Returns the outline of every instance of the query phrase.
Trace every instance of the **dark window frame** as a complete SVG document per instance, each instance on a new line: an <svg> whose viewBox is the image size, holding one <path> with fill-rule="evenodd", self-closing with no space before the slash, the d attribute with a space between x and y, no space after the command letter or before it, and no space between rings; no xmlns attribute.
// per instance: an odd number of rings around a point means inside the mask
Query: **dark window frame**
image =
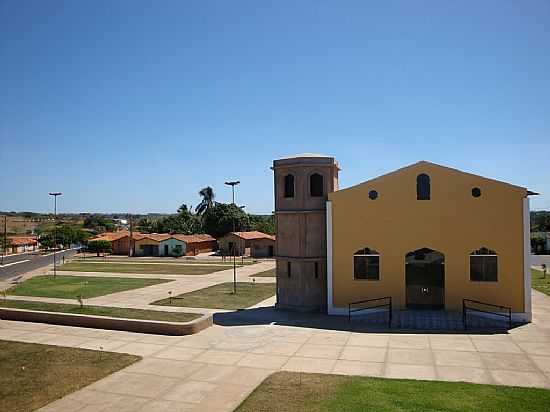
<svg viewBox="0 0 550 412"><path fill-rule="evenodd" d="M288 174L284 176L284 192L283 194L284 198L294 198L295 196L295 176L292 174Z"/></svg>
<svg viewBox="0 0 550 412"><path fill-rule="evenodd" d="M354 253L353 258L353 276L354 280L367 281L380 281L380 254L375 250L368 248L364 248Z"/></svg>
<svg viewBox="0 0 550 412"><path fill-rule="evenodd" d="M423 173L418 175L417 174L416 182L417 200L431 200L431 177L427 174Z"/></svg>
<svg viewBox="0 0 550 412"><path fill-rule="evenodd" d="M469 257L470 281L473 282L498 282L498 254L494 251L483 247L472 252Z"/></svg>
<svg viewBox="0 0 550 412"><path fill-rule="evenodd" d="M289 279L291 276L291 262L289 261L287 261L287 275Z"/></svg>
<svg viewBox="0 0 550 412"><path fill-rule="evenodd" d="M324 181L324 177L322 174L315 172L316 173L312 173L309 177L309 192L311 197L323 197L325 192L324 186L325 182Z"/></svg>

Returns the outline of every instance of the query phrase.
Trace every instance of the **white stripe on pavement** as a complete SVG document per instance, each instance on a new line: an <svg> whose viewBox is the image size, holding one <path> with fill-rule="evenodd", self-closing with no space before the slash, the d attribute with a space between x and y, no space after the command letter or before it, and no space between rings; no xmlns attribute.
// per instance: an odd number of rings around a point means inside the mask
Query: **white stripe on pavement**
<svg viewBox="0 0 550 412"><path fill-rule="evenodd" d="M0 265L0 268L2 268L14 265L21 263L27 262L31 260L27 259L25 260L9 263L4 265Z"/></svg>

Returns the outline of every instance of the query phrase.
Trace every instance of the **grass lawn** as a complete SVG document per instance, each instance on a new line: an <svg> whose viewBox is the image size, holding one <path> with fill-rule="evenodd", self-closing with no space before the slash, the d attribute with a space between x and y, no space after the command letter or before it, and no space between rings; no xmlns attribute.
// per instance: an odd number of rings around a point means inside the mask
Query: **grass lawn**
<svg viewBox="0 0 550 412"><path fill-rule="evenodd" d="M212 266L198 264L186 265L159 263L146 264L138 263L113 263L73 261L60 267L59 270L69 271L88 272L128 273L143 274L159 274L182 275L203 275L223 270L230 269L229 265Z"/></svg>
<svg viewBox="0 0 550 412"><path fill-rule="evenodd" d="M32 411L98 380L139 360L138 356L73 348L6 341L0 341L0 364L2 368L0 375L0 410L14 412Z"/></svg>
<svg viewBox="0 0 550 412"><path fill-rule="evenodd" d="M156 305L161 305L202 308L228 309L230 310L243 309L251 306L274 295L275 295L275 283L259 283L237 282L237 294L233 294L233 282L227 282L177 296L179 299L172 299L172 304L169 299L165 299L152 303Z"/></svg>
<svg viewBox="0 0 550 412"><path fill-rule="evenodd" d="M134 319L176 322L188 322L200 317L200 314L170 312L155 310L147 310L126 308L95 306L89 306L85 305L82 309L79 305L62 304L31 301L9 300L0 300L0 307L9 308L27 309L39 311L58 312L74 314L80 314L113 317Z"/></svg>
<svg viewBox="0 0 550 412"><path fill-rule="evenodd" d="M250 277L276 277L276 272L275 268L269 270L257 273L258 274L250 275Z"/></svg>
<svg viewBox="0 0 550 412"><path fill-rule="evenodd" d="M542 389L521 388L453 382L423 381L313 374L285 372L279 372L270 376L237 408L236 412L254 412L258 411L269 412L321 412L342 411L351 412L374 411L495 411L547 411L550 404L550 391Z"/></svg>
<svg viewBox="0 0 550 412"><path fill-rule="evenodd" d="M34 296L56 298L75 299L81 294L84 299L100 296L112 293L135 289L162 283L169 282L169 280L155 279L122 278L104 277L64 276L59 275L54 278L51 274L46 276L37 276L29 279L14 287L8 289L7 293L11 295Z"/></svg>
<svg viewBox="0 0 550 412"><path fill-rule="evenodd" d="M546 278L543 277L543 272L539 270L531 269L532 277L532 288L537 290L549 296L550 296L550 273L546 275Z"/></svg>

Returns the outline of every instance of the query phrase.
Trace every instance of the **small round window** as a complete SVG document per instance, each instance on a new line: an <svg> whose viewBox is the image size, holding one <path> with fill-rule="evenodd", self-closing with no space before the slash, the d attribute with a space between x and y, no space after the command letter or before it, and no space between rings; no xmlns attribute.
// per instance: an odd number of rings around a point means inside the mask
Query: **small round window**
<svg viewBox="0 0 550 412"><path fill-rule="evenodd" d="M475 188L472 188L472 196L476 198L480 197L481 195L481 189L477 187L473 187Z"/></svg>
<svg viewBox="0 0 550 412"><path fill-rule="evenodd" d="M369 193L369 198L372 200L374 200L378 198L378 192L374 190L371 190Z"/></svg>

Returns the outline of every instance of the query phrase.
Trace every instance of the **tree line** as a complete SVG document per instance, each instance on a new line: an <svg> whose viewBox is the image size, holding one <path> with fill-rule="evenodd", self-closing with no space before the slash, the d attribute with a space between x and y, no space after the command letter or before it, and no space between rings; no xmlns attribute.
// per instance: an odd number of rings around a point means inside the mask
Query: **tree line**
<svg viewBox="0 0 550 412"><path fill-rule="evenodd" d="M135 230L145 233L170 233L193 234L206 233L214 237L220 237L232 231L246 231L255 230L270 234L275 234L275 224L273 215L255 215L246 213L242 208L231 203L223 203L215 201L215 194L212 188L208 186L199 191L200 203L193 209L184 204L180 206L175 214L155 219L148 217L141 218L136 222Z"/></svg>

